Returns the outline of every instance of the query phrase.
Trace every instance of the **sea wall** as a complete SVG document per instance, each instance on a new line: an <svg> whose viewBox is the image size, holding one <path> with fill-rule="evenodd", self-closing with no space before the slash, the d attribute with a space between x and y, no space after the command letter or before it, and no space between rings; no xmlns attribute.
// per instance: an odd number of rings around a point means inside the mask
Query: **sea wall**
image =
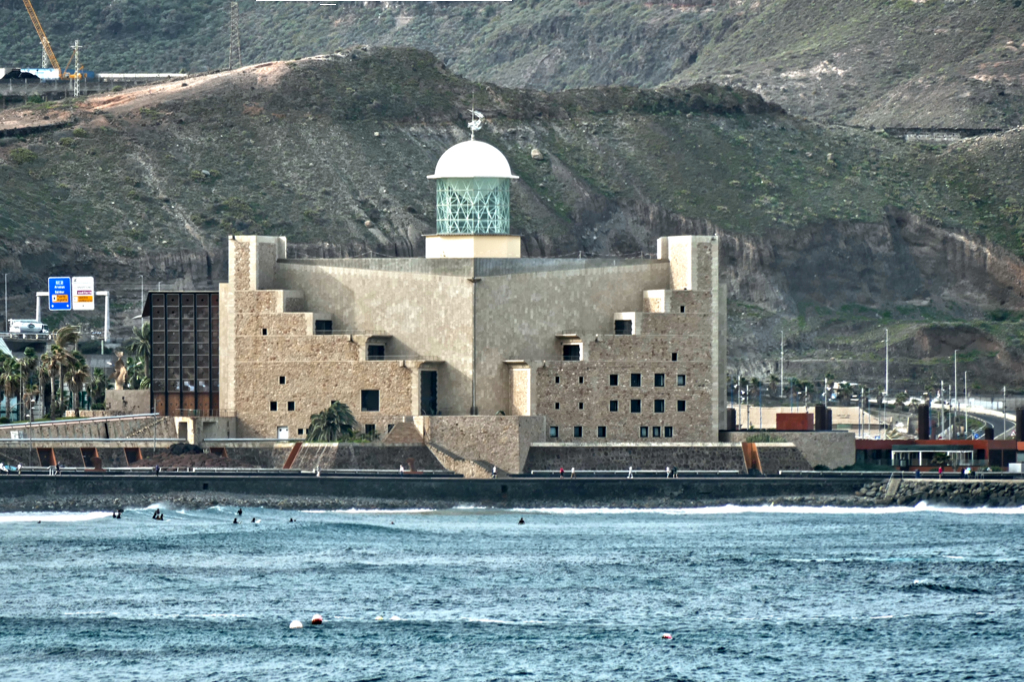
<svg viewBox="0 0 1024 682"><path fill-rule="evenodd" d="M861 476L796 478L747 476L685 478L545 478L464 479L456 477L390 476L317 477L311 474L166 474L146 475L83 474L54 476L0 475L0 511L36 510L103 510L159 504L182 507L205 507L219 504L289 508L449 508L461 505L500 507L602 507L637 508L690 507L732 503L753 504L784 502L803 504L870 504L853 494L871 480Z"/></svg>
<svg viewBox="0 0 1024 682"><path fill-rule="evenodd" d="M797 467L785 466L784 469L805 468L810 469L820 465L835 469L856 464L855 432L844 431L722 431L719 438L725 442L740 443L752 438L767 437L776 442L793 443L807 462L807 467ZM764 447L765 443L758 443L759 448Z"/></svg>

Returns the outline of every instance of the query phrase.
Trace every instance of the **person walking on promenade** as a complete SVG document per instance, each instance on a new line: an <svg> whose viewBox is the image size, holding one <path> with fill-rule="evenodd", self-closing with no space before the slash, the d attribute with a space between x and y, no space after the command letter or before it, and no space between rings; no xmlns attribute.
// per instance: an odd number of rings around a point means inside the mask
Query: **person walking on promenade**
<svg viewBox="0 0 1024 682"><path fill-rule="evenodd" d="M496 479L497 473L497 468L495 464L493 467L492 465L492 479Z"/></svg>
<svg viewBox="0 0 1024 682"><path fill-rule="evenodd" d="M938 469L938 478L942 480L944 469L942 466L939 466Z"/></svg>
<svg viewBox="0 0 1024 682"><path fill-rule="evenodd" d="M575 479L576 477L575 467L572 467L571 469L571 473L570 477L571 479Z"/></svg>
<svg viewBox="0 0 1024 682"><path fill-rule="evenodd" d="M634 478L633 471L633 467L629 466L627 479L632 479Z"/></svg>
<svg viewBox="0 0 1024 682"><path fill-rule="evenodd" d="M401 476L399 477L404 476L404 465L400 464L399 469L399 474Z"/></svg>
<svg viewBox="0 0 1024 682"><path fill-rule="evenodd" d="M671 476L671 468L670 466L666 466L666 478L670 478Z"/></svg>
<svg viewBox="0 0 1024 682"><path fill-rule="evenodd" d="M559 474L559 478L563 478L564 476L564 467L560 467Z"/></svg>

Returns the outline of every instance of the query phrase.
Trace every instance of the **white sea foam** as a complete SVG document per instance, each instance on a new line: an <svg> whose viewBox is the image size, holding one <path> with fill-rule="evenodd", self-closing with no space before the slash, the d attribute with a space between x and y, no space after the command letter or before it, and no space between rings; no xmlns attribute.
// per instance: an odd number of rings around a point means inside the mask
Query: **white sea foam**
<svg viewBox="0 0 1024 682"><path fill-rule="evenodd" d="M0 513L0 523L33 523L42 522L47 523L60 522L64 523L90 521L102 518L107 518L112 515L113 511L101 511L97 512L26 512Z"/></svg>
<svg viewBox="0 0 1024 682"><path fill-rule="evenodd" d="M683 508L572 508L564 507L516 508L510 509L508 513L525 514L602 515L625 515L634 514L657 515L698 515L764 514L855 515L882 515L916 513L991 514L1018 515L1024 514L1024 507L1002 508L977 507L973 508L934 506L922 502L913 507L894 506L878 507L808 506L766 505L751 506L735 505Z"/></svg>

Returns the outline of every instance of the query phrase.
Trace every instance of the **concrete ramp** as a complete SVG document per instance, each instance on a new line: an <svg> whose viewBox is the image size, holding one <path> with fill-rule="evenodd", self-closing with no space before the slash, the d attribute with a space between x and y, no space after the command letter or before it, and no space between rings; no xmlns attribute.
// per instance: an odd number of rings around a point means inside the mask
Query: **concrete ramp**
<svg viewBox="0 0 1024 682"><path fill-rule="evenodd" d="M888 482L883 498L883 502L890 503L894 500L900 488L903 479L896 478L895 476L891 476Z"/></svg>
<svg viewBox="0 0 1024 682"><path fill-rule="evenodd" d="M434 443L427 443L427 447L434 456L447 470L461 475L466 478L492 478L493 464L479 460L467 460ZM506 471L499 469L498 475L504 477L509 476Z"/></svg>

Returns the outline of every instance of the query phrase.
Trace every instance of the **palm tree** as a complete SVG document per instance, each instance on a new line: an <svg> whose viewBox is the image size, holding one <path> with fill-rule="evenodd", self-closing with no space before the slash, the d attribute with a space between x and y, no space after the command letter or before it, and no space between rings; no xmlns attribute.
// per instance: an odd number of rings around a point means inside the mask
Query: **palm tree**
<svg viewBox="0 0 1024 682"><path fill-rule="evenodd" d="M337 442L345 439L353 435L356 422L348 406L343 403L335 401L326 409L312 416L310 425L307 431L307 441L314 442Z"/></svg>
<svg viewBox="0 0 1024 682"><path fill-rule="evenodd" d="M142 367L144 376L148 377L151 352L151 342L150 323L146 322L140 327L132 327L132 338L127 348L129 353L142 360Z"/></svg>
<svg viewBox="0 0 1024 682"><path fill-rule="evenodd" d="M73 362L69 368L67 379L70 386L73 398L73 408L75 411L75 416L79 417L79 412L80 394L89 378L90 374L84 359L72 356ZM76 352L76 355L80 356L80 354Z"/></svg>
<svg viewBox="0 0 1024 682"><path fill-rule="evenodd" d="M95 368L93 372L92 378L88 386L87 391L90 399L90 403L93 409L101 409L105 401L105 394L108 382L105 372L100 368Z"/></svg>
<svg viewBox="0 0 1024 682"><path fill-rule="evenodd" d="M80 328L76 326L65 326L58 329L53 336L53 343L65 349L72 345L77 351L77 344L80 338L81 334Z"/></svg>
<svg viewBox="0 0 1024 682"><path fill-rule="evenodd" d="M27 347L24 352L23 358L20 362L20 373L22 378L21 387L21 391L19 397L19 417L24 421L24 416L22 406L26 404L25 397L31 384L32 373L35 371L38 361L35 351L32 347Z"/></svg>
<svg viewBox="0 0 1024 682"><path fill-rule="evenodd" d="M10 356L3 356L3 360L0 364L0 386L3 390L5 401L5 415L8 422L13 422L11 415L11 398L18 390L21 382L20 365L17 360ZM21 403L19 401L19 412Z"/></svg>

